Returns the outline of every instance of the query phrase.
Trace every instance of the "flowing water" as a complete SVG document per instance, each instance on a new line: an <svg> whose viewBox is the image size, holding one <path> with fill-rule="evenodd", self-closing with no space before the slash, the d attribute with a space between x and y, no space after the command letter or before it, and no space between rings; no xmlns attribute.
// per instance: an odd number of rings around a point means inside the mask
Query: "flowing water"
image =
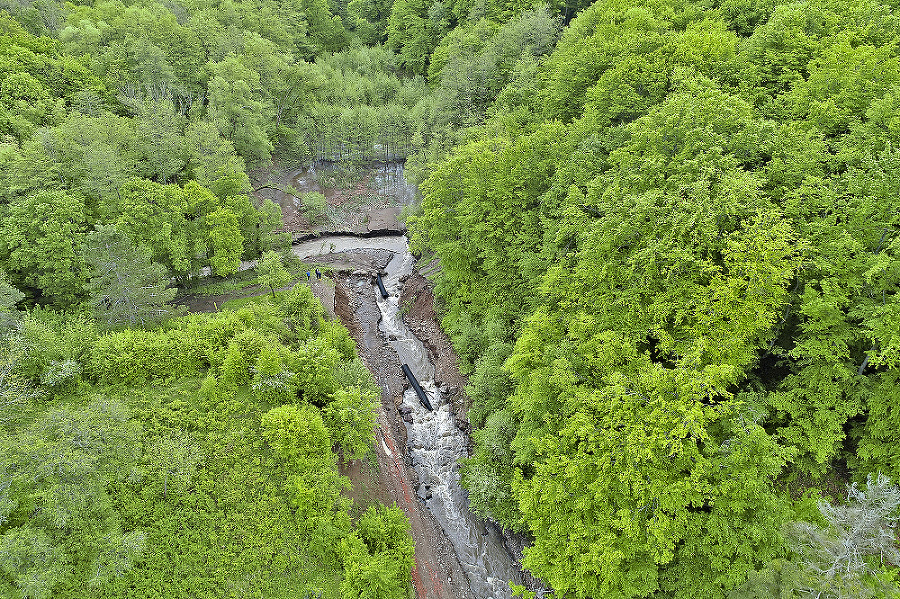
<svg viewBox="0 0 900 599"><path fill-rule="evenodd" d="M412 410L412 423L407 423L408 451L420 481L417 491L449 538L468 578L473 594L480 599L506 599L511 596L508 581L522 585L521 576L514 561L505 548L498 531L487 527L470 512L467 497L459 482L458 460L466 456L467 438L456 426L448 399L442 396L434 380L434 368L422 343L405 327L399 305L399 295L402 288L401 278L411 272L415 259L409 252L406 237L385 237L366 239L336 236L295 245L294 252L303 259L318 255L369 248L391 250L394 255L387 267L384 283L390 295L386 300L371 286L381 312L380 329L403 363L408 364L429 397L434 410L429 411L421 405L414 390L407 388L402 402ZM363 326L374 326L374 323L359 323Z"/></svg>

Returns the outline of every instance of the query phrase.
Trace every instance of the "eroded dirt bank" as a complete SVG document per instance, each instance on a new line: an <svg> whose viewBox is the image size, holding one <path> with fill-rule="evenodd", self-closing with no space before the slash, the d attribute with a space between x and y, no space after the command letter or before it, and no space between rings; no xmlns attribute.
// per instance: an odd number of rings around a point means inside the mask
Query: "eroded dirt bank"
<svg viewBox="0 0 900 599"><path fill-rule="evenodd" d="M417 192L415 187L406 181L403 172L403 163L398 161L374 162L362 171L350 177L338 164L327 161L320 161L303 167L276 165L249 173L256 197L270 199L282 208L283 230L291 233L296 242L312 234L351 234L364 235L397 234L404 232L406 227L398 219L402 207L415 201ZM303 206L302 195L311 192L321 193L327 202L319 214L313 214Z"/></svg>
<svg viewBox="0 0 900 599"><path fill-rule="evenodd" d="M435 376L445 394L451 398L457 425L471 436L471 426L466 413L472 402L465 391L469 379L459 371L459 359L448 336L440 326L440 320L434 309L435 301L432 283L416 269L405 281L400 301L402 306L407 310L404 318L409 328L425 345L435 366ZM520 565L527 541L524 536L501 528L493 523L488 523L501 533L507 549ZM528 588L539 591L544 588L540 581L531 576L529 572L520 567L520 571Z"/></svg>
<svg viewBox="0 0 900 599"><path fill-rule="evenodd" d="M492 525L476 520L469 512L465 493L458 485L457 458L465 456L471 428L465 414L469 403L465 390L467 379L459 373L457 357L435 314L431 282L414 268L415 262L402 235L406 228L398 219L399 207L415 199L415 189L396 180L403 167L381 174L379 166L345 194L333 193L322 184L323 178L310 167L285 173L283 183L289 182L300 192L322 189L329 202L329 223L305 223L299 214L297 198L279 192L274 199L283 206L285 227L294 237L294 253L304 261L330 266L334 281L309 282L328 311L340 318L355 339L361 357L376 379L382 393L378 412L374 459L341 465L353 485L349 493L360 507L375 501L400 506L409 519L415 544L415 566L412 577L417 599L477 597L492 599L509 597L508 580L534 587L526 576L523 580L510 556L521 557L521 544ZM426 393L443 404L439 412L423 412L411 391L403 392L408 386L400 368L401 362L412 364L417 377L428 379ZM372 278L377 271L388 275L391 298L383 301L374 291ZM361 238L371 238L371 245Z"/></svg>

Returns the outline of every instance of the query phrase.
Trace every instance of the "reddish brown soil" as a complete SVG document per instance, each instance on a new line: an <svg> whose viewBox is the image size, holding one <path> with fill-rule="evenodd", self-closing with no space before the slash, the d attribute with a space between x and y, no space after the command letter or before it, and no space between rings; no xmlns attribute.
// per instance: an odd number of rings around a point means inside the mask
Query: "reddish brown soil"
<svg viewBox="0 0 900 599"><path fill-rule="evenodd" d="M409 328L424 344L435 367L435 378L450 397L458 426L469 435L471 445L471 426L466 416L471 401L465 390L469 379L459 371L459 359L448 336L440 326L440 320L435 311L435 300L432 283L417 269L405 280L399 304L407 311L404 320ZM527 540L524 536L505 530L501 530L505 545L520 564ZM520 568L528 588L539 588L543 585L528 572ZM433 269L435 265L424 265L426 272Z"/></svg>

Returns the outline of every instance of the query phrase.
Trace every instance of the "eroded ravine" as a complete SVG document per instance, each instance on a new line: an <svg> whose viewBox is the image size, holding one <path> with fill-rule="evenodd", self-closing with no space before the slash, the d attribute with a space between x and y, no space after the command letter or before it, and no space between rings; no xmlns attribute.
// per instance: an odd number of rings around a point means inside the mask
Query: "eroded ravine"
<svg viewBox="0 0 900 599"><path fill-rule="evenodd" d="M390 296L384 300L360 273L346 282L351 294L367 294L366 303L376 302L380 318L356 318L355 326L360 328L359 334L369 345L376 336L394 352L397 364L390 365L392 372L400 362L408 364L430 397L434 410L430 412L420 404L414 391L399 387L403 405L411 417L405 424L407 461L414 469L419 481L415 491L449 541L466 577L471 595L480 599L505 599L511 596L509 582L522 583L517 565L506 549L498 532L477 519L469 510L467 497L459 482L458 460L466 455L468 438L456 425L449 399L442 396L434 380L434 367L424 346L408 329L403 321L399 300L403 277L411 272L415 261L403 237L387 237L364 239L348 237L330 237L294 246L294 253L306 260L349 252L389 250L393 256L386 265L384 282ZM416 590L422 597L436 597L442 594L434 588L428 588L430 581L443 587L443 581L430 580L420 572ZM390 441L383 432L380 441ZM376 371L376 379L387 380ZM387 447L381 446L382 451L392 453ZM374 367L385 367L376 361ZM416 538L417 544L426 540Z"/></svg>

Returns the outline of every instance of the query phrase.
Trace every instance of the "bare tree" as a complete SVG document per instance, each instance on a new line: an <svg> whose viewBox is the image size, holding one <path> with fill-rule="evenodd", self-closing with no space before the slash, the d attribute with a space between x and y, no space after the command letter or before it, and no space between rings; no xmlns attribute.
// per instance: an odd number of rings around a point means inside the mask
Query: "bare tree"
<svg viewBox="0 0 900 599"><path fill-rule="evenodd" d="M802 594L819 599L863 599L874 596L879 590L891 597L897 596L897 591L880 582L881 567L887 564L900 564L900 553L895 546L896 536L894 527L900 502L900 489L891 483L889 478L879 473L876 479L869 475L865 490L860 490L855 483L848 487L847 503L836 506L822 499L817 506L827 523L824 527L805 522L792 523L788 531L788 538L801 557L803 572L803 588L795 589Z"/></svg>

